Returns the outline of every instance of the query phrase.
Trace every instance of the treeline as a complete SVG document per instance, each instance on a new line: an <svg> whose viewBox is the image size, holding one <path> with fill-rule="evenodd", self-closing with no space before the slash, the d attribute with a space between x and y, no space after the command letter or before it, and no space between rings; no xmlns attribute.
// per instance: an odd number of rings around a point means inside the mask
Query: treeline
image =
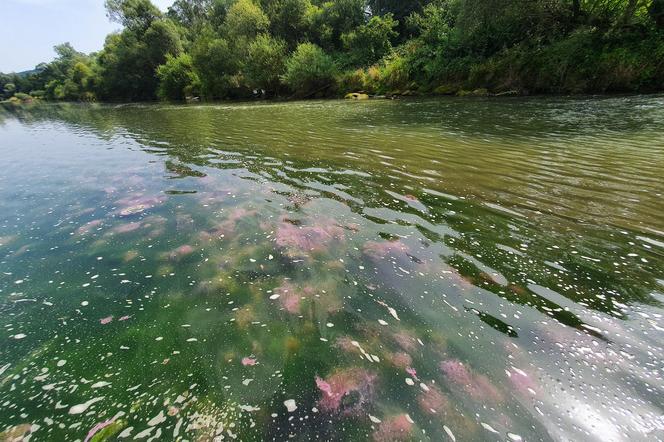
<svg viewBox="0 0 664 442"><path fill-rule="evenodd" d="M652 91L664 90L664 0L177 0L164 14L148 0L105 0L109 18L123 25L122 31L109 35L101 52L83 55L67 43L56 47L57 58L24 74L0 74L0 92L5 99L24 100L34 97L55 100L145 101L159 98L173 100L197 97L205 100L259 97L312 97L337 96L356 91L378 94L485 93L586 93Z"/></svg>

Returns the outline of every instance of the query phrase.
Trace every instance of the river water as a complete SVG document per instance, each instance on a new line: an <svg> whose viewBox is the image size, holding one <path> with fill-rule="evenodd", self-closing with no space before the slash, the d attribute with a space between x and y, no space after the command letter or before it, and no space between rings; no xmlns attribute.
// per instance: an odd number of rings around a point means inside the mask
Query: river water
<svg viewBox="0 0 664 442"><path fill-rule="evenodd" d="M199 105L46 105L0 112L0 433L0 440L62 441L146 440L551 441L664 440L664 96L599 98L464 99Z"/></svg>

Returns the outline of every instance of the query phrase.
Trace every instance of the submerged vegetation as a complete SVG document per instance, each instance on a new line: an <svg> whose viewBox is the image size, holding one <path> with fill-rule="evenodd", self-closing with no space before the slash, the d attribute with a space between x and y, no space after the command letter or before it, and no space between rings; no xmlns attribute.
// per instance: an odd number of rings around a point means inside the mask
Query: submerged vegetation
<svg viewBox="0 0 664 442"><path fill-rule="evenodd" d="M53 100L110 101L181 100L194 96L205 100L259 97L310 97L343 96L350 91L374 94L489 94L641 92L664 90L664 0L213 0L176 0L165 14L148 0L105 0L109 18L121 24L124 29L107 37L103 50L89 55L78 52L68 43L56 46L56 59L24 74L0 74L0 97L18 102L41 98Z"/></svg>
<svg viewBox="0 0 664 442"><path fill-rule="evenodd" d="M462 442L579 441L590 442L663 440L664 348L663 96L652 95L604 98L516 98L508 100L372 100L360 106L342 100L184 106L57 103L0 110L0 146L5 166L0 184L0 441L245 441Z"/></svg>

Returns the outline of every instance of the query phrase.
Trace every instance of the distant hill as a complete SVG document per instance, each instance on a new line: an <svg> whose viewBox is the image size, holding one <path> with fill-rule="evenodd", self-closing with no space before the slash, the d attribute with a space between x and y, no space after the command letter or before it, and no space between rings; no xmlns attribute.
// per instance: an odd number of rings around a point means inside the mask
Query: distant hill
<svg viewBox="0 0 664 442"><path fill-rule="evenodd" d="M38 70L36 69L31 69L33 70L28 70L16 73L17 76L22 77L27 77L38 72Z"/></svg>

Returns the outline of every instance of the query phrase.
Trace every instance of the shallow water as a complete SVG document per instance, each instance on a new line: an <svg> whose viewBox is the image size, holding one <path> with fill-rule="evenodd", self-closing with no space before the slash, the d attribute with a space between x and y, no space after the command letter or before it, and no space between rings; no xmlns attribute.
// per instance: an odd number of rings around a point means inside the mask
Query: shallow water
<svg viewBox="0 0 664 442"><path fill-rule="evenodd" d="M342 440L405 441L664 440L664 96L596 99L483 99L178 106L160 105L109 106L51 105L0 114L0 430L0 440L28 435L33 440Z"/></svg>

